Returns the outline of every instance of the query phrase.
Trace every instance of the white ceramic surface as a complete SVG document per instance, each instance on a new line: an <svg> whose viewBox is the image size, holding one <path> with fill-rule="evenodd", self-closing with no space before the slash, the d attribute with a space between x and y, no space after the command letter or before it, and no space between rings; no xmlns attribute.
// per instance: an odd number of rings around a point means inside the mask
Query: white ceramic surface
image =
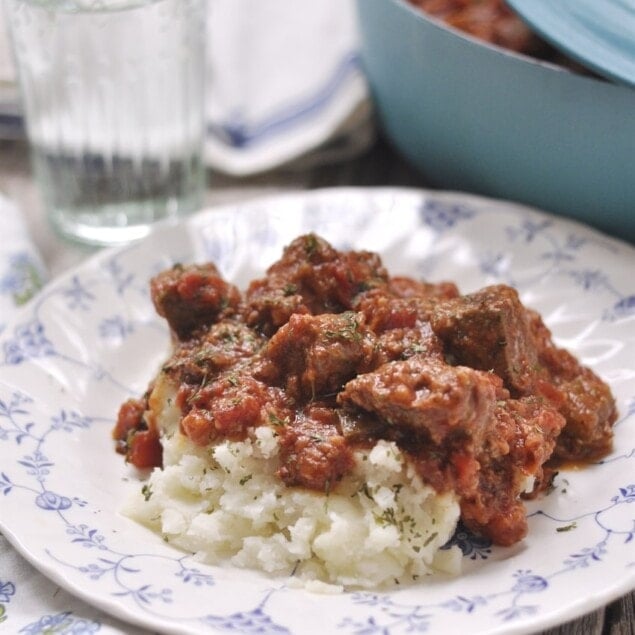
<svg viewBox="0 0 635 635"><path fill-rule="evenodd" d="M29 235L20 211L13 202L0 192L0 221L2 228L2 239L0 243L0 334L3 331L15 308L27 302L42 286L46 277L44 265Z"/></svg>
<svg viewBox="0 0 635 635"><path fill-rule="evenodd" d="M456 194L393 189L337 189L265 199L202 213L176 226L160 227L153 237L128 247L104 252L48 285L5 329L0 339L0 529L20 552L58 584L112 615L161 632L360 633L527 633L578 617L635 587L635 432L635 325L635 249L582 226L508 203ZM293 588L288 579L273 579L255 572L200 564L117 512L128 492L142 484L114 451L109 435L120 402L140 393L168 350L168 332L151 307L147 282L150 276L174 262L214 260L229 279L243 285L279 256L282 245L306 231L316 231L338 246L379 250L391 272L434 279L455 279L464 293L495 281L517 285L526 304L540 310L559 344L569 348L611 383L620 409L613 454L583 471L561 472L551 495L529 505L530 537L513 548L501 549L461 531L454 539L464 552L464 574L457 578L436 576L390 592L317 595Z"/></svg>

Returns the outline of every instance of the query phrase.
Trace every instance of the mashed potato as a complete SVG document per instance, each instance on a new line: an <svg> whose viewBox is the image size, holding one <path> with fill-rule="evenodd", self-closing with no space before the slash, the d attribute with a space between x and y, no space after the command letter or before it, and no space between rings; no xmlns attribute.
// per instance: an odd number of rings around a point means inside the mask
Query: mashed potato
<svg viewBox="0 0 635 635"><path fill-rule="evenodd" d="M179 411L173 404L173 387L166 381L158 383L149 401L162 433L164 467L153 471L149 479L125 509L127 515L161 534L169 543L197 555L202 561L215 564L228 562L237 567L259 569L273 575L293 576L310 587L319 588L321 582L348 588L372 588L411 581L437 570L458 573L461 553L456 549L440 550L453 533L460 515L458 500L453 494L440 495L423 483L395 443L379 439L372 448L355 451L355 467L334 489L325 493L287 486L274 474L279 466L276 428L262 425L251 430L242 442L223 441L208 447L197 446L178 431Z"/></svg>

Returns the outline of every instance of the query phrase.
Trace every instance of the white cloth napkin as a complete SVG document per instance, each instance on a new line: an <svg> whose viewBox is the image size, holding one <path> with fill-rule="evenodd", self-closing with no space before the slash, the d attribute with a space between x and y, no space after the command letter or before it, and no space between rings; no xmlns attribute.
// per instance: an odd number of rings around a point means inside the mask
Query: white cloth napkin
<svg viewBox="0 0 635 635"><path fill-rule="evenodd" d="M372 122L368 89L359 58L357 24L354 3L350 0L266 0L211 0L208 24L208 65L209 69L207 158L209 164L230 173L239 175L262 171L296 158L310 150L325 160L332 160L335 147L341 153L351 153L366 147L372 137Z"/></svg>

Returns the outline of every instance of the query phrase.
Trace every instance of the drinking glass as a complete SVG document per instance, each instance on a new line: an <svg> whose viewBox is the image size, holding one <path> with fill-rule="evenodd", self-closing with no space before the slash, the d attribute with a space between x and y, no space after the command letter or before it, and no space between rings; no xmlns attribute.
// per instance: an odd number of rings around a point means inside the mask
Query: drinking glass
<svg viewBox="0 0 635 635"><path fill-rule="evenodd" d="M205 0L5 0L5 9L19 81L34 171L45 207L55 228L65 236L84 242L103 245L125 242L146 235L154 222L194 210L201 205L204 182L202 151L205 128Z"/></svg>

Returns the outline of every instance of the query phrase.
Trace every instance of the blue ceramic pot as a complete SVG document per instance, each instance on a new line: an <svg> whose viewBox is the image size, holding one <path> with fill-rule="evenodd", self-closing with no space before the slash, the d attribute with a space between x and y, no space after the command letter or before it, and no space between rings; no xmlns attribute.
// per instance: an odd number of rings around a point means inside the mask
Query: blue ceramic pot
<svg viewBox="0 0 635 635"><path fill-rule="evenodd" d="M627 240L635 241L635 89L585 76L483 43L419 12L404 0L357 0L362 40L362 55L384 132L402 154L421 170L431 185L514 200L578 219Z"/></svg>

